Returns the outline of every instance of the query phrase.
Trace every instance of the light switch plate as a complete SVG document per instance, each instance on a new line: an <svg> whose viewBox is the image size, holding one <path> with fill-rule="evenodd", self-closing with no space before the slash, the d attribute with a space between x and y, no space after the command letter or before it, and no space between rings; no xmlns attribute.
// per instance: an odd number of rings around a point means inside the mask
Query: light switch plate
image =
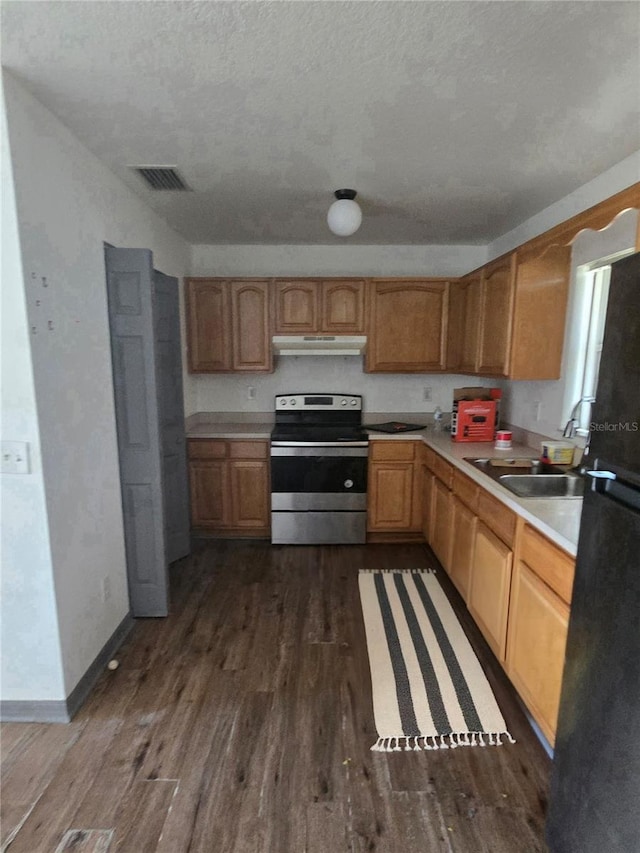
<svg viewBox="0 0 640 853"><path fill-rule="evenodd" d="M1 472L7 474L30 474L29 448L28 442L2 440L0 448L1 458Z"/></svg>

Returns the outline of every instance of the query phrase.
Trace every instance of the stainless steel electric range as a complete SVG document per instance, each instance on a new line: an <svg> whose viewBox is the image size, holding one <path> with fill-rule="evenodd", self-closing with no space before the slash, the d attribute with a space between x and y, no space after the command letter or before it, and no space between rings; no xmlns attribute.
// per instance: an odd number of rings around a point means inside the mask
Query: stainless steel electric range
<svg viewBox="0 0 640 853"><path fill-rule="evenodd" d="M362 544L366 538L367 474L368 436L362 428L362 396L350 394L315 394L276 395L275 426L271 435L271 508L272 540L273 544Z"/></svg>

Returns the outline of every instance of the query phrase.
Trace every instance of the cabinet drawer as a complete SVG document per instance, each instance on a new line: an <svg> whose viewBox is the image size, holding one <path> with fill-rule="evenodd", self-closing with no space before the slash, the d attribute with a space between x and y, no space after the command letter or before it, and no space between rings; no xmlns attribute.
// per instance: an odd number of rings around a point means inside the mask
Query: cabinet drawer
<svg viewBox="0 0 640 853"><path fill-rule="evenodd" d="M475 483L463 474L456 470L453 471L453 491L460 500L475 512L477 512L478 500L480 488Z"/></svg>
<svg viewBox="0 0 640 853"><path fill-rule="evenodd" d="M370 458L374 461L413 461L417 442L413 441L383 440L375 440L370 443Z"/></svg>
<svg viewBox="0 0 640 853"><path fill-rule="evenodd" d="M231 440L229 443L229 454L231 459L266 459L268 455L267 450L267 441L259 441Z"/></svg>
<svg viewBox="0 0 640 853"><path fill-rule="evenodd" d="M453 467L441 457L434 453L434 472L439 479L450 489L452 488Z"/></svg>
<svg viewBox="0 0 640 853"><path fill-rule="evenodd" d="M575 560L539 533L525 524L520 555L522 561L532 570L555 592L567 603L571 601L575 564Z"/></svg>
<svg viewBox="0 0 640 853"><path fill-rule="evenodd" d="M436 455L434 451L430 448L423 444L424 450L424 464L432 471L434 472Z"/></svg>
<svg viewBox="0 0 640 853"><path fill-rule="evenodd" d="M478 500L478 514L482 521L504 542L510 546L513 544L516 526L516 515L499 501L480 488Z"/></svg>
<svg viewBox="0 0 640 853"><path fill-rule="evenodd" d="M188 442L188 459L201 459L226 458L228 451L227 442L223 440L197 439L190 439Z"/></svg>

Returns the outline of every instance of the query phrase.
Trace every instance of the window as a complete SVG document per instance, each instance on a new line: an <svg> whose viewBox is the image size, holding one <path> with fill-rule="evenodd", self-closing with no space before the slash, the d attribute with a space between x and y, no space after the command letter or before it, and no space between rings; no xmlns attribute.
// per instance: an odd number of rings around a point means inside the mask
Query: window
<svg viewBox="0 0 640 853"><path fill-rule="evenodd" d="M579 267L577 271L578 296L577 303L577 313L580 330L580 341L572 368L570 380L567 384L567 420L564 435L576 435L586 437L589 433L592 405L595 399L604 334L611 272L611 262L627 255L632 252L622 252L618 255Z"/></svg>

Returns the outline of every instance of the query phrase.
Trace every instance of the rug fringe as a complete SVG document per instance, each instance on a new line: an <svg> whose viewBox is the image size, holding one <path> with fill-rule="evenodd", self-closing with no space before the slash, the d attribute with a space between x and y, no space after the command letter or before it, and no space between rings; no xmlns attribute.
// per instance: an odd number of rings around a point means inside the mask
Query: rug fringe
<svg viewBox="0 0 640 853"><path fill-rule="evenodd" d="M445 749L454 749L460 746L477 746L484 747L488 746L503 745L503 738L514 745L516 741L507 730L500 732L462 732L431 736L411 736L378 738L371 748L371 751L385 752L406 751L427 751Z"/></svg>
<svg viewBox="0 0 640 853"><path fill-rule="evenodd" d="M360 569L358 573L365 574L381 574L385 573L402 574L436 574L437 570L434 568L427 568L423 569Z"/></svg>

